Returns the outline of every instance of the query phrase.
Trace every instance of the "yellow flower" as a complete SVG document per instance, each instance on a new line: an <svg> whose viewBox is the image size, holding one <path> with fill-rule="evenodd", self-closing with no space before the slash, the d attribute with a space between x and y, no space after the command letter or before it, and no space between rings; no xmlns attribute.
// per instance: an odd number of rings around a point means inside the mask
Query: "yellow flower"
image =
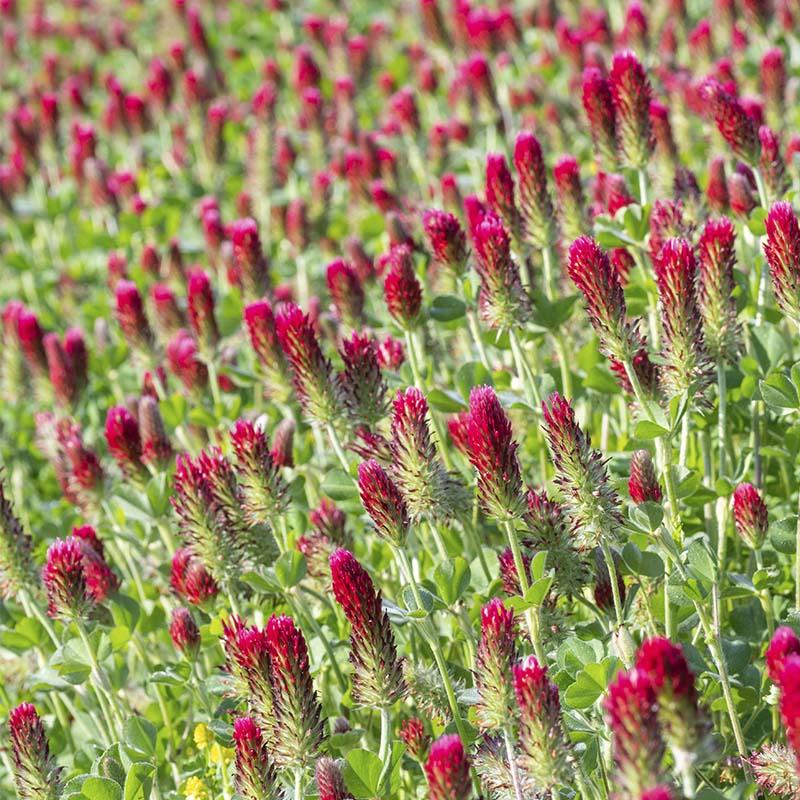
<svg viewBox="0 0 800 800"><path fill-rule="evenodd" d="M207 726L201 722L196 725L193 736L195 743L199 750L205 750L212 742L212 736Z"/></svg>
<svg viewBox="0 0 800 800"><path fill-rule="evenodd" d="M201 779L197 777L191 777L186 782L183 792L187 800L211 800L210 793L208 789Z"/></svg>
<svg viewBox="0 0 800 800"><path fill-rule="evenodd" d="M233 755L233 751L230 749L221 747L218 743L214 742L211 746L209 753L209 759L212 763L219 764L229 764Z"/></svg>

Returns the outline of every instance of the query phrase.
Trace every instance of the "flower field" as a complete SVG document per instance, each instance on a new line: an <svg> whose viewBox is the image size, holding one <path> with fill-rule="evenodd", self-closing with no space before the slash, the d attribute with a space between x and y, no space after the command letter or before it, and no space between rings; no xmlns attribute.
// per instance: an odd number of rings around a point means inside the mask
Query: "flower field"
<svg viewBox="0 0 800 800"><path fill-rule="evenodd" d="M27 800L572 800L800 799L800 39L799 0L582 0L168 0L0 0L0 336L0 797Z"/></svg>

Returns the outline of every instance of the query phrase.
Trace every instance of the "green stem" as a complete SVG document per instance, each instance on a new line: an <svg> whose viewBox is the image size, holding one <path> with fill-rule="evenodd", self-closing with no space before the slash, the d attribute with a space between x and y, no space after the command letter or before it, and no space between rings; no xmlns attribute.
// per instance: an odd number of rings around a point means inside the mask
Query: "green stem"
<svg viewBox="0 0 800 800"><path fill-rule="evenodd" d="M209 386L212 396L215 418L221 414L223 406L222 405L221 396L219 388L218 377L214 360L213 355L209 355L204 359L207 367Z"/></svg>
<svg viewBox="0 0 800 800"><path fill-rule="evenodd" d="M530 587L529 577L523 559L519 542L513 520L506 520L504 526L508 543L511 550L520 588L520 593L524 597ZM536 657L542 666L546 665L546 660L543 645L541 641L541 630L538 607L525 609L524 615Z"/></svg>
<svg viewBox="0 0 800 800"><path fill-rule="evenodd" d="M555 333L553 339L556 352L558 356L562 386L562 390L565 398L569 400L573 395L573 386L572 375L569 364L564 337L559 333Z"/></svg>
<svg viewBox="0 0 800 800"><path fill-rule="evenodd" d="M638 177L640 200L640 205L643 207L647 205L648 201L648 182L646 170L645 168L638 168Z"/></svg>
<svg viewBox="0 0 800 800"><path fill-rule="evenodd" d="M523 800L523 796L520 781L510 726L507 725L503 727L503 736L513 787L516 800Z"/></svg>
<svg viewBox="0 0 800 800"><path fill-rule="evenodd" d="M475 527L465 513L460 519L462 528L474 547L483 572L487 582L491 582L492 576Z"/></svg>
<svg viewBox="0 0 800 800"><path fill-rule="evenodd" d="M326 652L328 659L333 670L340 688L344 692L347 687L347 682L342 673L330 642L324 633L320 625L311 611L302 611L292 596L287 594L287 598L292 608L295 615L307 621L309 625L321 642Z"/></svg>
<svg viewBox="0 0 800 800"><path fill-rule="evenodd" d="M108 683L107 677L98 660L89 636L81 620L75 620L75 625L89 658L92 669L92 682L99 704L112 735L120 733L124 724L124 716L118 706Z"/></svg>
<svg viewBox="0 0 800 800"><path fill-rule="evenodd" d="M349 464L340 439L336 430L332 423L328 423L326 426L326 430L333 449L344 471L348 475L350 475Z"/></svg>
<svg viewBox="0 0 800 800"><path fill-rule="evenodd" d="M380 740L378 756L383 766L382 767L378 782L378 790L381 791L390 771L392 761L391 756L391 713L388 707L380 707Z"/></svg>
<svg viewBox="0 0 800 800"><path fill-rule="evenodd" d="M604 536L601 539L601 548L609 575L611 585L613 601L617 625L620 629L624 624L622 607L620 594L619 590L616 566L611 549Z"/></svg>
<svg viewBox="0 0 800 800"><path fill-rule="evenodd" d="M508 335L512 353L519 379L522 382L527 404L535 411L538 411L541 407L541 398L532 375L517 335L515 331L510 329Z"/></svg>
<svg viewBox="0 0 800 800"><path fill-rule="evenodd" d="M481 362L488 372L491 372L491 365L481 336L480 331L474 311L470 309L466 315L471 336L478 351L479 357Z"/></svg>
<svg viewBox="0 0 800 800"><path fill-rule="evenodd" d="M759 591L759 595L765 615L767 623L770 640L775 630L775 618L771 600L770 592L763 589ZM754 557L757 570L762 572L763 568L763 557L761 549L754 550Z"/></svg>
<svg viewBox="0 0 800 800"><path fill-rule="evenodd" d="M302 800L303 796L303 789L304 771L302 767L298 767L295 769L294 788L294 800Z"/></svg>

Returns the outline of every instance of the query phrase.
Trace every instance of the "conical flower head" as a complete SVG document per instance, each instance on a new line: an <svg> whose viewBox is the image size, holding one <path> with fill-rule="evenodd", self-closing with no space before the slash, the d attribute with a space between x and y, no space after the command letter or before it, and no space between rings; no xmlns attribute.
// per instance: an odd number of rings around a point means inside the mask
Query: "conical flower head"
<svg viewBox="0 0 800 800"><path fill-rule="evenodd" d="M355 268L350 264L342 259L338 259L327 265L326 278L329 293L338 317L344 324L352 328L359 327L363 322L363 315L365 295L361 280Z"/></svg>
<svg viewBox="0 0 800 800"><path fill-rule="evenodd" d="M777 302L784 314L796 325L800 325L800 226L791 204L787 202L782 201L774 204L769 211L766 222L766 240L764 244L764 251L769 267L773 288Z"/></svg>
<svg viewBox="0 0 800 800"><path fill-rule="evenodd" d="M775 198L782 197L788 188L789 180L778 134L769 127L763 125L759 127L758 133L761 150L759 165L760 172L763 177L768 196Z"/></svg>
<svg viewBox="0 0 800 800"><path fill-rule="evenodd" d="M514 613L511 609L506 608L500 598L493 598L481 610L481 636L476 652L474 671L475 682L479 695L477 713L482 729L498 729L503 727L507 722L511 713L513 689L512 684L512 666L516 661L517 649Z"/></svg>
<svg viewBox="0 0 800 800"><path fill-rule="evenodd" d="M786 798L796 798L800 789L800 777L798 773L795 755L791 749L781 744L763 744L748 760L753 773L756 784L765 794Z"/></svg>
<svg viewBox="0 0 800 800"><path fill-rule="evenodd" d="M564 494L568 511L573 517L573 527L577 542L584 546L596 546L604 536L608 542L614 539L621 520L618 495L609 482L606 463L599 451L592 449L590 438L577 423L572 405L557 393L552 393L543 404L544 428L556 472L555 482Z"/></svg>
<svg viewBox="0 0 800 800"><path fill-rule="evenodd" d="M630 362L643 344L636 327L627 318L627 308L619 276L606 254L592 237L581 236L570 245L567 269L571 279L584 296L588 315L599 339L602 352L608 357L621 362Z"/></svg>
<svg viewBox="0 0 800 800"><path fill-rule="evenodd" d="M665 746L659 727L657 697L649 676L641 670L635 668L629 671L620 672L610 685L604 704L607 724L611 730L614 762L614 785L624 792L624 797L637 798L648 788L661 782L665 776L662 768Z"/></svg>
<svg viewBox="0 0 800 800"><path fill-rule="evenodd" d="M547 172L540 143L532 132L522 130L516 138L513 157L518 183L519 206L525 239L538 249L550 247L554 244L557 233L553 203L548 187Z"/></svg>
<svg viewBox="0 0 800 800"><path fill-rule="evenodd" d="M672 750L676 763L683 765L691 764L699 753L709 723L699 706L694 674L687 663L682 647L663 637L653 637L643 642L636 654L635 667L647 675L655 692L658 704L658 715L665 740Z"/></svg>
<svg viewBox="0 0 800 800"><path fill-rule="evenodd" d="M539 664L534 656L529 656L513 668L513 682L519 717L520 763L525 772L533 778L537 788L550 789L559 784L570 782L570 747L563 727L559 694L556 685L549 679L546 668Z"/></svg>
<svg viewBox="0 0 800 800"><path fill-rule="evenodd" d="M84 556L79 540L69 536L65 541L58 539L48 548L45 565L42 572L42 578L47 594L49 616L68 620L85 618L94 607L95 603L89 591L84 564Z"/></svg>
<svg viewBox="0 0 800 800"><path fill-rule="evenodd" d="M641 449L634 452L631 457L628 487L631 500L637 505L646 502L661 503L662 495L661 488L655 471L655 467L649 451Z"/></svg>
<svg viewBox="0 0 800 800"><path fill-rule="evenodd" d="M194 605L199 605L218 594L219 587L201 559L197 558L189 548L181 547L176 550L171 563L170 586L177 595Z"/></svg>
<svg viewBox="0 0 800 800"><path fill-rule="evenodd" d="M341 415L342 406L339 388L333 374L330 362L324 355L321 349L310 318L297 306L287 302L276 318L276 328L279 341L292 370L293 382L300 404L307 415L313 420L322 424L330 423Z"/></svg>
<svg viewBox="0 0 800 800"><path fill-rule="evenodd" d="M659 296L663 337L662 356L665 362L662 374L662 383L670 396L676 396L689 391L701 396L711 380L710 369L711 365L703 336L701 318L697 296L697 264L691 244L684 239L674 238L666 241L655 263L656 280Z"/></svg>
<svg viewBox="0 0 800 800"><path fill-rule="evenodd" d="M431 435L428 422L428 403L421 391L415 387L398 392L393 402L391 431L392 473L413 517L418 518L425 515L437 517L449 517L455 512L459 503L465 499L461 486L446 470L439 456Z"/></svg>
<svg viewBox="0 0 800 800"><path fill-rule="evenodd" d="M276 800L279 796L277 776L260 728L252 717L239 717L234 720L233 729L233 736L235 752L235 761L234 784L238 793L245 800Z"/></svg>
<svg viewBox="0 0 800 800"><path fill-rule="evenodd" d="M423 218L423 226L430 250L437 264L441 265L455 276L461 276L466 269L469 252L465 233L458 218L450 212L434 209L424 211Z"/></svg>
<svg viewBox="0 0 800 800"><path fill-rule="evenodd" d="M232 678L237 694L247 698L248 706L255 717L269 747L273 744L276 721L274 713L274 699L270 651L266 630L253 626L247 626L243 620L234 615L222 622L222 643L226 659L225 668Z"/></svg>
<svg viewBox="0 0 800 800"><path fill-rule="evenodd" d="M742 483L737 486L733 494L733 514L737 532L747 546L754 550L760 550L764 543L769 525L767 508L757 488L750 483Z"/></svg>
<svg viewBox="0 0 800 800"><path fill-rule="evenodd" d="M319 796L319 800L348 800L353 796L347 791L339 763L328 757L322 757L317 762L315 769L315 778Z"/></svg>
<svg viewBox="0 0 800 800"><path fill-rule="evenodd" d="M651 261L655 264L661 252L662 247L668 239L678 237L690 240L692 236L692 227L687 221L683 203L679 200L667 198L665 199L658 199L653 202L649 220L649 248Z"/></svg>
<svg viewBox="0 0 800 800"><path fill-rule="evenodd" d="M266 629L267 643L271 664L271 680L273 692L275 727L274 758L279 766L309 766L317 757L324 738L324 731L320 704L313 686L305 639L291 617L273 615L268 621Z"/></svg>
<svg viewBox="0 0 800 800"><path fill-rule="evenodd" d="M247 217L235 221L228 226L228 232L232 245L232 252L234 268L239 275L246 297L259 297L267 291L269 283L268 266L261 242L257 223L253 218Z"/></svg>
<svg viewBox="0 0 800 800"><path fill-rule="evenodd" d="M412 717L403 721L399 734L400 737L404 743L409 754L414 758L421 761L425 756L430 742L430 736L426 733L423 721L418 717Z"/></svg>
<svg viewBox="0 0 800 800"><path fill-rule="evenodd" d="M507 547L502 552L498 554L498 567L504 593L510 597L517 595L522 595L519 575L511 548ZM531 582L530 577L531 556L523 550L522 555L522 561L524 570L527 577L528 585Z"/></svg>
<svg viewBox="0 0 800 800"><path fill-rule="evenodd" d="M783 51L776 47L767 50L761 58L760 67L761 86L769 111L776 121L780 120L784 111L787 80L787 71Z"/></svg>
<svg viewBox="0 0 800 800"><path fill-rule="evenodd" d="M61 796L63 785L62 770L56 764L51 754L44 726L34 706L29 703L23 703L12 709L9 715L9 734L11 749L14 781L20 800L58 800Z"/></svg>
<svg viewBox="0 0 800 800"><path fill-rule="evenodd" d="M80 391L77 373L72 366L57 333L49 333L44 336L43 342L47 360L49 377L56 399L60 405L68 409L74 405L78 398Z"/></svg>
<svg viewBox="0 0 800 800"><path fill-rule="evenodd" d="M556 192L559 222L566 241L572 241L579 237L587 229L586 200L581 182L580 167L577 159L570 155L566 155L559 158L553 166L553 174Z"/></svg>
<svg viewBox="0 0 800 800"><path fill-rule="evenodd" d="M169 342L166 347L167 362L170 369L190 392L200 392L207 386L209 377L207 366L201 360L196 340L188 330L180 329Z"/></svg>
<svg viewBox="0 0 800 800"><path fill-rule="evenodd" d="M589 125L589 129L594 146L596 159L607 168L612 168L616 165L617 153L617 123L614 104L610 82L597 67L589 67L583 71L582 84L582 102Z"/></svg>
<svg viewBox="0 0 800 800"><path fill-rule="evenodd" d="M142 464L151 465L162 470L172 460L173 454L172 446L166 431L156 398L146 394L140 398L138 406L138 419L142 450L141 457Z"/></svg>
<svg viewBox="0 0 800 800"><path fill-rule="evenodd" d="M282 476L281 469L273 459L268 439L263 431L247 420L239 420L231 431L231 443L236 456L237 480L242 493L243 509L245 518L250 525L270 526L274 517L284 512L288 505L288 486Z"/></svg>
<svg viewBox="0 0 800 800"><path fill-rule="evenodd" d="M652 153L653 145L649 111L652 94L650 83L644 68L636 56L629 50L614 55L609 76L616 120L619 151L623 164L633 169L645 169Z"/></svg>
<svg viewBox="0 0 800 800"><path fill-rule="evenodd" d="M397 485L375 459L369 459L358 466L358 486L362 504L370 517L379 536L385 539L395 546L402 546L406 538L410 521L408 507Z"/></svg>
<svg viewBox="0 0 800 800"><path fill-rule="evenodd" d="M734 154L750 166L758 166L760 154L760 145L756 124L743 107L739 100L728 92L716 79L708 78L699 87L699 96L706 105L717 126L720 133L731 148Z"/></svg>
<svg viewBox="0 0 800 800"><path fill-rule="evenodd" d="M524 323L530 313L530 305L523 287L518 266L512 258L510 237L500 218L492 213L488 213L472 232L473 240L477 258L476 268L481 280L479 295L479 313L482 321L491 329L505 329Z"/></svg>
<svg viewBox="0 0 800 800"><path fill-rule="evenodd" d="M485 177L486 187L485 193L487 205L501 220L514 239L518 238L521 228L521 217L516 205L514 180L511 174L504 155L497 153L488 153L486 161Z"/></svg>
<svg viewBox="0 0 800 800"><path fill-rule="evenodd" d="M415 272L412 252L409 244L397 244L391 248L388 257L388 270L384 283L384 297L387 309L390 315L402 329L411 329L416 325L422 304L422 288Z"/></svg>
<svg viewBox="0 0 800 800"><path fill-rule="evenodd" d="M95 529L89 525L74 527L68 541L72 539L77 540L83 557L83 562L87 591L92 600L98 604L102 603L115 591L119 588L119 579L106 561L102 542L98 539Z"/></svg>
<svg viewBox="0 0 800 800"><path fill-rule="evenodd" d="M337 548L330 557L330 566L333 594L351 625L350 646L350 660L354 668L353 683L353 698L364 707L388 707L394 704L404 691L401 667L388 616L382 608L382 600L369 575L349 551Z"/></svg>
<svg viewBox="0 0 800 800"><path fill-rule="evenodd" d="M344 369L340 374L340 383L349 415L353 422L371 429L385 417L387 412L387 387L379 362L378 347L374 339L363 333L353 332L351 336L342 342L341 353Z"/></svg>
<svg viewBox="0 0 800 800"><path fill-rule="evenodd" d="M133 282L126 280L120 280L115 287L116 317L126 341L131 349L140 352L149 352L152 348L155 340L145 313L143 301L138 289Z"/></svg>
<svg viewBox="0 0 800 800"><path fill-rule="evenodd" d="M169 631L173 644L177 650L191 660L195 658L200 646L200 631L189 609L181 606L173 610L170 621Z"/></svg>
<svg viewBox="0 0 800 800"><path fill-rule="evenodd" d="M106 419L105 436L109 451L124 475L132 476L142 472L142 445L138 421L125 406L116 406L109 409Z"/></svg>
<svg viewBox="0 0 800 800"><path fill-rule="evenodd" d="M37 586L38 580L37 572L32 556L32 540L15 514L11 501L6 495L6 481L0 478L0 594L7 599L12 597L24 589L30 590Z"/></svg>
<svg viewBox="0 0 800 800"><path fill-rule="evenodd" d="M334 550L338 547L346 547L350 545L351 537L346 528L346 518L344 512L327 498L322 498L318 506L309 512L310 531L299 538L297 542L297 548L305 556L308 573L311 577L321 577L330 575L329 559Z"/></svg>
<svg viewBox="0 0 800 800"><path fill-rule="evenodd" d="M697 245L697 257L699 268L699 305L705 342L711 357L732 359L739 353L741 332L737 316L736 300L733 295L735 284L734 274L736 233L733 223L726 217L709 220L704 227Z"/></svg>
<svg viewBox="0 0 800 800"><path fill-rule="evenodd" d="M468 434L469 448L468 457L478 476L478 495L481 505L487 514L499 521L515 519L523 514L525 501L517 450L518 446L513 437L511 423L494 390L487 386L473 388L470 393L469 404Z"/></svg>
<svg viewBox="0 0 800 800"><path fill-rule="evenodd" d="M215 314L215 303L210 276L204 271L200 269L195 269L190 272L187 289L187 299L189 319L193 331L202 349L208 353L212 353L218 344L220 337Z"/></svg>
<svg viewBox="0 0 800 800"><path fill-rule="evenodd" d="M780 686L782 679L783 669L787 658L791 655L800 655L800 638L791 627L785 625L777 628L765 653L765 660L768 676L773 683Z"/></svg>
<svg viewBox="0 0 800 800"><path fill-rule="evenodd" d="M469 800L473 797L470 773L470 764L460 737L456 734L445 734L432 743L424 769L428 783L428 800Z"/></svg>
<svg viewBox="0 0 800 800"><path fill-rule="evenodd" d="M245 325L251 346L257 356L259 365L266 377L270 390L274 391L285 388L287 383L288 369L285 357L278 338L272 306L267 299L260 299L252 302L246 306L243 313Z"/></svg>
<svg viewBox="0 0 800 800"><path fill-rule="evenodd" d="M35 375L42 375L47 373L47 360L44 348L44 333L37 317L34 312L22 307L15 313L16 325L16 335L29 370Z"/></svg>

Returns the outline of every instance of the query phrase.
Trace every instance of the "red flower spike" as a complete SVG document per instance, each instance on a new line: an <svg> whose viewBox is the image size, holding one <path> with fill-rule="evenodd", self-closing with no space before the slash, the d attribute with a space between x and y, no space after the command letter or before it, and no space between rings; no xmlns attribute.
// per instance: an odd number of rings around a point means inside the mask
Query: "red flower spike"
<svg viewBox="0 0 800 800"><path fill-rule="evenodd" d="M138 419L141 442L141 462L146 465L152 465L162 470L173 458L173 450L160 413L157 399L146 394L140 398L138 406Z"/></svg>
<svg viewBox="0 0 800 800"><path fill-rule="evenodd" d="M363 316L365 297L363 286L357 272L353 266L341 259L337 259L327 266L326 275L328 290L338 317L344 324L351 328L358 328L363 322Z"/></svg>
<svg viewBox="0 0 800 800"><path fill-rule="evenodd" d="M189 331L181 328L167 344L165 352L169 368L180 380L186 389L193 392L199 392L205 389L208 383L208 369L201 359L196 341Z"/></svg>
<svg viewBox="0 0 800 800"><path fill-rule="evenodd" d="M664 777L662 768L665 746L659 727L656 693L648 675L638 668L625 672L620 672L610 685L604 704L607 723L611 730L613 754L615 766L614 783L630 797L638 797L648 788L662 781Z"/></svg>
<svg viewBox="0 0 800 800"><path fill-rule="evenodd" d="M346 788L341 769L338 763L329 757L323 757L318 760L315 769L315 778L319 796L319 800L348 800L352 797Z"/></svg>
<svg viewBox="0 0 800 800"><path fill-rule="evenodd" d="M760 69L761 87L774 125L780 120L784 110L787 81L787 71L783 51L778 47L768 49L761 58Z"/></svg>
<svg viewBox="0 0 800 800"><path fill-rule="evenodd" d="M245 297L259 297L265 293L269 285L268 264L262 246L256 221L249 217L234 221L228 227L228 234L231 239L234 269L240 275Z"/></svg>
<svg viewBox="0 0 800 800"><path fill-rule="evenodd" d="M216 595L219 591L218 585L201 560L192 554L191 550L185 546L177 549L172 559L170 585L174 592L193 605L199 605Z"/></svg>
<svg viewBox="0 0 800 800"><path fill-rule="evenodd" d="M358 466L358 486L362 504L370 517L378 535L398 547L404 544L408 532L409 522L409 515L407 506L396 484L375 459L369 459Z"/></svg>
<svg viewBox="0 0 800 800"><path fill-rule="evenodd" d="M294 467L293 444L296 426L293 419L288 418L281 421L274 429L270 453L275 464L279 467L286 467L290 468Z"/></svg>
<svg viewBox="0 0 800 800"><path fill-rule="evenodd" d="M786 172L786 165L781 150L779 137L772 129L762 125L758 131L759 140L761 145L761 152L759 166L760 171L764 179L768 195L772 197L782 197L790 185Z"/></svg>
<svg viewBox="0 0 800 800"><path fill-rule="evenodd" d="M553 246L557 235L553 203L548 189L547 172L540 142L532 132L523 131L518 134L515 143L513 158L518 180L519 209L525 238L535 247L541 249Z"/></svg>
<svg viewBox="0 0 800 800"><path fill-rule="evenodd" d="M711 381L711 366L702 331L702 325L697 295L697 264L692 246L685 239L673 238L666 241L655 263L656 281L659 294L663 335L662 356L665 362L662 374L662 383L672 397L689 390L700 396Z"/></svg>
<svg viewBox="0 0 800 800"><path fill-rule="evenodd" d="M741 483L736 488L733 494L733 514L737 532L747 546L754 550L760 550L765 540L769 524L767 508L758 490L750 483Z"/></svg>
<svg viewBox="0 0 800 800"><path fill-rule="evenodd" d="M791 654L786 657L781 673L779 707L787 742L793 751L795 755L798 770L800 770L800 655Z"/></svg>
<svg viewBox="0 0 800 800"><path fill-rule="evenodd" d="M708 183L706 191L706 197L709 207L714 211L718 213L723 213L727 211L729 207L729 200L727 182L725 170L725 158L718 156L711 159L709 163L708 179Z"/></svg>
<svg viewBox="0 0 800 800"><path fill-rule="evenodd" d="M88 365L89 357L83 332L77 326L66 330L63 339L63 347L69 367L72 373L72 380L79 392L85 388L88 383Z"/></svg>
<svg viewBox="0 0 800 800"><path fill-rule="evenodd" d="M492 329L505 329L524 323L530 312L530 304L522 284L518 265L512 260L510 236L499 217L488 211L472 229L472 236L477 258L476 269L481 279L478 302L481 320Z"/></svg>
<svg viewBox="0 0 800 800"><path fill-rule="evenodd" d="M511 713L512 689L512 667L517 657L517 649L514 614L512 610L506 608L500 598L493 598L481 610L481 637L476 651L474 671L475 681L479 696L477 711L478 720L483 729L499 729L505 725Z"/></svg>
<svg viewBox="0 0 800 800"><path fill-rule="evenodd" d="M115 289L116 311L116 317L128 345L134 350L142 352L148 352L152 349L154 342L153 334L145 314L143 302L138 289L133 282L126 280L120 280L117 284Z"/></svg>
<svg viewBox="0 0 800 800"><path fill-rule="evenodd" d="M720 133L731 148L735 155L751 166L757 166L759 161L760 147L756 125L746 112L738 99L732 95L716 79L708 78L700 86L699 93L714 119Z"/></svg>
<svg viewBox="0 0 800 800"><path fill-rule="evenodd" d="M784 625L779 627L773 635L765 654L765 660L767 673L771 681L777 686L781 685L784 666L788 657L792 655L800 655L800 639L792 628Z"/></svg>
<svg viewBox="0 0 800 800"><path fill-rule="evenodd" d="M272 307L267 299L261 299L248 304L244 310L244 320L250 343L266 376L271 389L278 387L284 387L287 382L287 367L285 357L280 345L275 325L275 320Z"/></svg>
<svg viewBox="0 0 800 800"><path fill-rule="evenodd" d="M631 457L628 487L631 500L637 505L646 502L661 503L662 493L655 470L651 455L648 451L642 449L634 452Z"/></svg>
<svg viewBox="0 0 800 800"><path fill-rule="evenodd" d="M125 406L116 406L109 409L106 419L105 430L105 437L109 451L123 473L129 477L141 472L142 464L142 444L138 421Z"/></svg>
<svg viewBox="0 0 800 800"><path fill-rule="evenodd" d="M273 615L268 621L266 628L266 640L270 660L275 722L273 756L280 767L295 766L306 767L316 760L324 738L324 732L320 705L312 683L305 639L291 617Z"/></svg>
<svg viewBox="0 0 800 800"><path fill-rule="evenodd" d="M61 796L63 788L63 776L62 771L51 754L44 726L34 706L29 703L23 703L10 710L8 724L14 780L19 797L23 800L56 800Z"/></svg>
<svg viewBox="0 0 800 800"><path fill-rule="evenodd" d="M583 71L582 84L582 101L595 151L596 159L606 167L612 168L616 165L617 143L617 124L614 104L610 82L598 68L589 67Z"/></svg>
<svg viewBox="0 0 800 800"><path fill-rule="evenodd" d="M349 551L337 548L330 556L330 569L333 594L351 625L350 646L350 660L354 668L353 683L353 698L366 707L390 707L402 696L404 689L401 666L388 616L382 607L382 599L368 574Z"/></svg>
<svg viewBox="0 0 800 800"><path fill-rule="evenodd" d="M47 594L49 616L67 620L84 618L93 608L94 602L89 592L84 566L84 558L80 540L71 537L65 540L58 539L48 548L45 565L42 572L42 578Z"/></svg>
<svg viewBox="0 0 800 800"><path fill-rule="evenodd" d="M567 269L571 279L584 296L588 315L600 341L601 351L609 358L623 362L630 362L642 345L636 326L628 321L626 304L622 287L618 274L607 256L593 239L587 236L580 236L570 247Z"/></svg>
<svg viewBox="0 0 800 800"><path fill-rule="evenodd" d="M423 213L423 226L428 242L429 248L437 264L445 268L455 276L461 276L467 267L469 252L465 234L458 217L447 211L429 209Z"/></svg>
<svg viewBox="0 0 800 800"><path fill-rule="evenodd" d="M553 168L553 175L556 191L559 221L566 240L571 241L579 237L586 229L588 225L586 210L586 200L581 182L580 169L578 162L573 156L567 155L559 158Z"/></svg>
<svg viewBox="0 0 800 800"><path fill-rule="evenodd" d="M609 77L616 121L619 151L622 162L630 168L641 170L645 169L652 153L653 145L650 118L651 86L643 66L631 51L614 54Z"/></svg>
<svg viewBox="0 0 800 800"><path fill-rule="evenodd" d="M201 269L190 270L187 292L188 312L191 327L202 349L209 353L213 352L219 342L219 334L214 309L215 304L210 276Z"/></svg>
<svg viewBox="0 0 800 800"><path fill-rule="evenodd" d="M345 403L349 414L354 423L371 429L386 416L387 410L386 394L387 386L382 374L379 361L377 345L369 336L354 332L350 337L342 342L341 356L344 364L344 369L339 376Z"/></svg>
<svg viewBox="0 0 800 800"><path fill-rule="evenodd" d="M777 302L784 314L796 325L800 325L800 226L791 204L787 202L777 202L771 207L766 220L766 240L764 244L764 251L769 267L773 288Z"/></svg>
<svg viewBox="0 0 800 800"><path fill-rule="evenodd" d="M727 184L727 190L730 208L731 212L743 221L747 219L758 204L753 183L748 177L738 172L729 177Z"/></svg>
<svg viewBox="0 0 800 800"><path fill-rule="evenodd" d="M233 726L233 735L235 754L235 763L234 782L237 793L245 800L276 800L279 794L277 776L268 752L267 744L256 721L250 717L236 717Z"/></svg>
<svg viewBox="0 0 800 800"><path fill-rule="evenodd" d="M75 379L76 378L58 335L54 333L49 333L44 336L43 342L47 360L49 376L57 401L65 408L69 408L77 401L79 389Z"/></svg>
<svg viewBox="0 0 800 800"><path fill-rule="evenodd" d="M470 764L460 737L456 733L442 736L432 743L424 768L428 783L428 800L470 800L473 796L470 774Z"/></svg>
<svg viewBox="0 0 800 800"><path fill-rule="evenodd" d="M297 306L291 303L286 303L277 316L275 322L278 339L292 370L294 387L301 405L308 416L319 423L330 423L340 416L342 408L340 390L334 378L330 362L323 354L310 318Z"/></svg>
<svg viewBox="0 0 800 800"><path fill-rule="evenodd" d="M403 329L410 329L414 327L421 309L422 299L422 287L415 273L411 248L405 244L393 246L389 254L389 268L384 283L384 297L389 314Z"/></svg>
<svg viewBox="0 0 800 800"><path fill-rule="evenodd" d="M412 717L403 721L400 730L399 735L406 746L407 752L418 761L422 761L426 756L430 742L430 736L426 733L424 725L421 719L417 717Z"/></svg>
<svg viewBox="0 0 800 800"><path fill-rule="evenodd" d="M570 747L563 727L558 689L548 676L546 667L541 666L534 656L530 656L513 668L513 685L519 716L520 761L524 771L534 779L535 785L549 790L558 784L570 782Z"/></svg>
<svg viewBox="0 0 800 800"><path fill-rule="evenodd" d="M740 328L737 316L736 300L733 296L735 285L734 271L736 234L734 226L728 218L710 219L704 227L697 245L697 257L699 269L699 295L698 299L703 325L704 336L709 353L716 358L732 359L738 354L740 345Z"/></svg>
<svg viewBox="0 0 800 800"><path fill-rule="evenodd" d="M184 607L178 607L172 611L169 629L170 636L176 649L190 660L194 660L200 647L200 631L189 610Z"/></svg>
<svg viewBox="0 0 800 800"><path fill-rule="evenodd" d="M525 509L525 500L517 451L518 445L514 440L510 421L495 392L490 386L474 387L470 393L467 435L469 444L468 458L478 475L478 494L481 505L488 515L499 521L511 520L521 516Z"/></svg>
<svg viewBox="0 0 800 800"><path fill-rule="evenodd" d="M514 180L510 172L505 158L502 154L491 153L487 155L485 180L486 184L486 202L489 208L500 218L515 240L521 235L521 217L516 205Z"/></svg>

